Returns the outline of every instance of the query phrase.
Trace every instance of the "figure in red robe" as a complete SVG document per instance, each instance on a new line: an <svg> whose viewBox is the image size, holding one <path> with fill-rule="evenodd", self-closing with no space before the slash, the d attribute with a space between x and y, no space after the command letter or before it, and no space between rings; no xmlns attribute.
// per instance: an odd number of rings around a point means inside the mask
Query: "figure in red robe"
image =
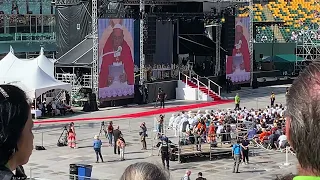
<svg viewBox="0 0 320 180"><path fill-rule="evenodd" d="M134 85L134 63L130 47L126 41L124 41L124 35L122 25L118 24L112 25L113 29L113 30L110 36L107 40L103 49L103 54L101 67L99 77L99 88L109 87L114 82L115 78L110 75L109 74L109 66L115 64L115 63L120 64L122 63L124 67L124 71L119 77L119 79L121 83L126 83L126 81L128 85ZM110 23L112 22L111 20Z"/></svg>
<svg viewBox="0 0 320 180"><path fill-rule="evenodd" d="M241 23L237 23L236 27L235 28L235 45L233 50L232 57L228 56L226 68L226 74L233 74L236 69L235 65L233 62L233 57L236 56L242 56L243 60L243 61L240 65L240 69L243 70L245 70L245 72L250 72L250 55L248 43L246 38L243 33L243 26Z"/></svg>

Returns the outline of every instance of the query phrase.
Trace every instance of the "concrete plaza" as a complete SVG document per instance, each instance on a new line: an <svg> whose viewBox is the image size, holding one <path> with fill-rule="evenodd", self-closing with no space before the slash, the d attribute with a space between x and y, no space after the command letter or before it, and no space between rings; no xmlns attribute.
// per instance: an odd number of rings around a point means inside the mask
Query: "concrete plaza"
<svg viewBox="0 0 320 180"><path fill-rule="evenodd" d="M103 163L95 163L95 154L92 147L93 139L94 135L99 134L101 121L79 122L76 123L77 143L78 149L71 149L67 147L57 147L57 141L62 132L64 124L57 124L35 125L34 135L35 134L34 145L42 145L48 150L40 151L34 150L29 162L25 167L27 175L36 179L60 180L69 179L69 164L82 163L93 165L92 178L102 180L118 180L127 166L136 162L144 161L161 164L157 149L151 150L153 142L152 137L154 126L154 118L159 115L132 119L120 119L114 120L115 126L119 125L127 144L125 156L126 161L120 161L119 156L113 154L113 147L108 147L106 138L102 137L103 144L102 152L105 162ZM170 161L170 174L173 180L180 180L186 170L191 170L193 174L190 179L195 179L198 172L202 172L204 176L209 180L246 179L273 179L278 175L282 175L290 173L296 173L296 159L293 155L289 154L289 161L291 165L284 167L285 159L285 153L283 153L261 149L255 149L255 156L250 157L250 165L240 165L240 174L236 175L232 173L233 159L222 159L210 161L209 160L183 163L174 162ZM254 89L245 88L237 92L241 95L241 106L249 108L263 108L270 104L270 94L272 90L276 95L276 103L285 103L285 90L287 86L277 86ZM129 113L147 111L154 108L152 104L148 106L135 106L124 108L113 108L101 110L97 112L80 114L75 118L80 118L114 116ZM144 121L149 129L148 150L142 152L139 137L139 126ZM234 108L234 103L229 103L200 109L203 111L207 109L219 109ZM200 102L170 101L167 107L193 103L202 103ZM166 130L167 136L174 142L178 141L171 130ZM222 96L233 98L236 92L229 94L225 94ZM172 113L168 113L165 118L167 125Z"/></svg>

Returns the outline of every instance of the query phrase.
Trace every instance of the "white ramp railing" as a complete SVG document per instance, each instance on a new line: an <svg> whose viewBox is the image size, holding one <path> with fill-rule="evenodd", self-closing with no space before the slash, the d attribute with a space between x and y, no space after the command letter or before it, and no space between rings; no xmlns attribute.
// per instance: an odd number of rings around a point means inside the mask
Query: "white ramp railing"
<svg viewBox="0 0 320 180"><path fill-rule="evenodd" d="M198 87L199 89L199 85L201 85L205 87L210 91L210 90L217 94L220 98L221 96L221 89L222 87L213 81L206 77L202 77L196 74L197 73L191 73L195 75L195 77L190 77L193 75L189 76L181 72L179 74L179 80L185 80L187 83L187 80L191 80L189 81L195 80L197 84L196 84ZM208 82L206 83L208 84L206 84L198 79L203 78ZM214 90L215 89L217 90Z"/></svg>

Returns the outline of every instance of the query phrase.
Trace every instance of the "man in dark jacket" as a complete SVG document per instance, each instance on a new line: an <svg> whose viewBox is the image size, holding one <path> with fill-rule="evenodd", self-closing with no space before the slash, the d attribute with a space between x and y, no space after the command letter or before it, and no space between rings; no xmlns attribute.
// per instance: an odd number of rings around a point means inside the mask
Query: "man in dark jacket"
<svg viewBox="0 0 320 180"><path fill-rule="evenodd" d="M114 142L117 142L117 141L122 134L123 133L119 130L119 126L117 126L117 128L113 131L114 141ZM117 151L119 155L120 153L120 148L116 146L116 143L115 143L114 148L114 154L117 154Z"/></svg>
<svg viewBox="0 0 320 180"><path fill-rule="evenodd" d="M207 179L202 177L202 172L199 172L198 174L198 178L195 180L205 180Z"/></svg>
<svg viewBox="0 0 320 180"><path fill-rule="evenodd" d="M165 100L167 96L165 92L160 88L159 89L158 95L158 99L160 102L160 108L165 108Z"/></svg>
<svg viewBox="0 0 320 180"><path fill-rule="evenodd" d="M161 144L159 148L159 151L158 156L160 152L161 153L161 157L163 166L165 169L165 163L167 168L169 171L169 154L170 156L169 151L169 141L167 137L164 137L162 140Z"/></svg>

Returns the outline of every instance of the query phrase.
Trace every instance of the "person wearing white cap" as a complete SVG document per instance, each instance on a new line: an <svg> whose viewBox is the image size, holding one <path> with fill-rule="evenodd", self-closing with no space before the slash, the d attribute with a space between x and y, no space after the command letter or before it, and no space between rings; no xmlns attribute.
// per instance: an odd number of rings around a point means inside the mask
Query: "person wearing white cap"
<svg viewBox="0 0 320 180"><path fill-rule="evenodd" d="M96 163L100 162L99 161L99 156L101 160L103 162L104 162L103 159L101 152L102 141L100 140L98 135L95 135L94 138L93 147L95 151L96 155Z"/></svg>

